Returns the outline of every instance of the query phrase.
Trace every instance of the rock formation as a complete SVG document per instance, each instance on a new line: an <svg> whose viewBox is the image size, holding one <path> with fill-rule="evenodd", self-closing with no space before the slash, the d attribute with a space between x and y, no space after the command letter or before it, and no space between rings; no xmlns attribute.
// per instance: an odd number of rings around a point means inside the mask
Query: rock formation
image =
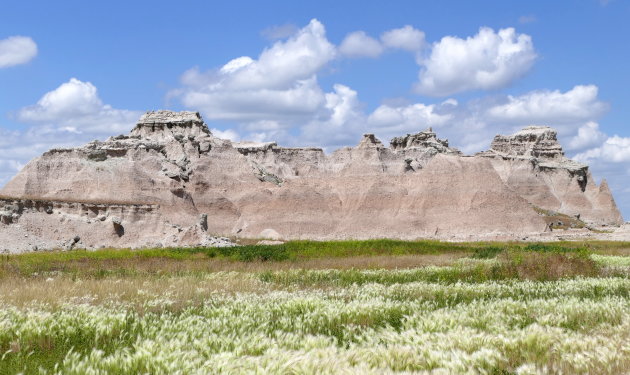
<svg viewBox="0 0 630 375"><path fill-rule="evenodd" d="M28 236L30 246L49 247L72 246L165 246L225 243L212 236L235 236L280 239L302 238L323 239L388 237L410 239L429 237L460 239L503 236L520 236L549 230L540 210L551 210L573 215L594 223L620 224L622 220L606 184L595 185L586 166L566 159L552 128L530 127L512 136L496 136L489 151L473 156L464 156L430 130L394 138L388 148L372 134L365 134L356 147L344 147L328 155L319 147L281 148L276 143L232 142L213 136L198 113L159 111L145 114L130 133L68 149L53 149L32 161L0 191L5 207L0 213L0 240Z"/></svg>
<svg viewBox="0 0 630 375"><path fill-rule="evenodd" d="M605 180L597 187L586 165L573 161L565 157L563 150L557 139L557 132L550 127L538 126L529 126L511 136L496 135L491 145L491 150L477 154L492 160L492 164L504 183L514 191L537 207L578 217L587 222L596 224L621 225L623 220Z"/></svg>

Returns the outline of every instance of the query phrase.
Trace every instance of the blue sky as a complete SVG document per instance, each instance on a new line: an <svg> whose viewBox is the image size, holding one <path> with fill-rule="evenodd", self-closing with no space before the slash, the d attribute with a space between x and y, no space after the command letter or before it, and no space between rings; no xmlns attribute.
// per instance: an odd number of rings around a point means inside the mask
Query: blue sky
<svg viewBox="0 0 630 375"><path fill-rule="evenodd" d="M356 143L363 132L375 132L385 143L393 136L431 127L466 153L486 149L495 133L510 133L529 123L555 126L568 155L588 163L597 179L607 178L626 219L630 216L630 133L627 122L630 117L629 64L630 2L621 0L578 0L574 1L368 1L166 2L4 1L0 15L0 185L12 177L27 161L53 146L70 146L128 131L142 112L149 109L199 110L217 135L238 139L274 140L287 145L324 145L328 149Z"/></svg>

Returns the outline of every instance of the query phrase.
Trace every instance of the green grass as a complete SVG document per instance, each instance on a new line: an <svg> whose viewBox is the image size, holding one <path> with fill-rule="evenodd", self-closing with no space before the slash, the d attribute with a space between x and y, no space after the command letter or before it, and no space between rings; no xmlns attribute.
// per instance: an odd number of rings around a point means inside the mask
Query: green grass
<svg viewBox="0 0 630 375"><path fill-rule="evenodd" d="M46 274L57 272L82 276L104 277L110 275L133 275L141 272L142 267L135 267L149 262L179 265L177 272L187 269L185 264L192 264L196 261L214 259L232 262L292 262L312 259L365 257L375 256L432 255L453 253L471 256L478 259L489 259L501 254L517 251L560 254L584 254L593 253L602 254L624 252L630 250L630 243L602 242L565 242L528 244L512 242L489 242L455 243L435 241L407 241L381 239L360 241L290 241L280 245L249 245L221 248L169 248L132 250L128 249L105 249L94 251L79 250L30 253L0 256L0 277L15 275L28 276L35 274ZM165 267L165 273L169 267Z"/></svg>
<svg viewBox="0 0 630 375"><path fill-rule="evenodd" d="M201 257L243 262L264 261L285 261L324 258L335 258L359 256L387 255L438 254L445 252L470 252L486 245L480 244L455 244L432 241L367 240L369 241L338 241L328 242L306 241L292 241L279 245L250 245L220 248L173 248L132 250L128 249L104 249L93 251L78 250L30 253L15 255L4 255L0 257L1 261L0 276L13 274L28 275L54 272L77 273L93 272L95 276L103 276L112 273L133 273L134 263L150 260L163 260L172 262L183 261L193 261Z"/></svg>
<svg viewBox="0 0 630 375"><path fill-rule="evenodd" d="M43 252L0 256L0 374L73 374L96 373L128 374L211 373L375 373L429 371L442 367L448 373L514 373L546 367L550 373L623 373L630 365L630 348L626 345L630 329L630 257L623 257L630 244L606 242L510 243L451 243L435 241L370 240L366 241L294 241L272 246L249 245L229 248L111 249L92 251ZM330 258L339 263L355 258L403 259L456 253L450 265L395 269L291 269L282 266ZM213 263L244 265L244 271L210 272L204 266Z"/></svg>

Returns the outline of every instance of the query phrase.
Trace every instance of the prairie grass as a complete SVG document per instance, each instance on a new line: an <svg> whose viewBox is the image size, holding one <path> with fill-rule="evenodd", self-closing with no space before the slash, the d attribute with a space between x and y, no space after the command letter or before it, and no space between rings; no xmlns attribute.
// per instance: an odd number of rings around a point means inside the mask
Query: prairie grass
<svg viewBox="0 0 630 375"><path fill-rule="evenodd" d="M244 246L228 249L166 249L48 252L0 256L0 374L205 374L240 373L325 374L463 373L512 374L567 373L576 374L625 374L630 366L630 257L622 256L628 244L590 242L535 244L507 243L455 244L426 241L411 242L376 240L323 243L298 241L278 246Z"/></svg>
<svg viewBox="0 0 630 375"><path fill-rule="evenodd" d="M91 373L137 374L267 373L384 373L438 371L449 373L523 373L622 374L630 364L630 307L628 300L630 281L626 278L567 279L551 282L521 281L446 284L414 281L393 284L371 283L323 289L278 288L268 282L254 285L254 290L225 291L220 284L236 282L238 274L225 273L206 285L201 281L197 297L181 289L195 288L195 283L175 279L172 287L158 283L154 286L140 285L142 291L128 291L141 297L124 297L125 286L117 296L101 302L94 299L70 300L56 305L32 303L21 307L6 303L0 310L0 349L4 354L0 363L0 373L86 374ZM391 274L408 271L382 271Z"/></svg>

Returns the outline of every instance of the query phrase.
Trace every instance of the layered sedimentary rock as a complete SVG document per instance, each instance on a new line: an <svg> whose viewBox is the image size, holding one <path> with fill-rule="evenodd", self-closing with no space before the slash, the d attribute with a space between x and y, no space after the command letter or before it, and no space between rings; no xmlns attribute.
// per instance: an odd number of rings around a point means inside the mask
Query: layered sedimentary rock
<svg viewBox="0 0 630 375"><path fill-rule="evenodd" d="M0 193L16 205L34 205L26 202L71 202L85 212L61 205L51 213L37 209L22 209L17 217L1 221L0 237L24 232L31 237L38 227L49 228L36 234L40 240L74 241L74 231L85 246L143 246L193 244L211 241L211 235L252 237L297 238L323 239L392 237L409 239L426 237L459 238L537 233L549 229L539 209L567 212L595 222L620 223L621 218L605 183L598 187L594 184L586 167L565 158L550 128L529 128L511 137L497 137L489 151L473 157L465 157L430 130L395 138L388 148L372 134L365 134L356 147L346 147L326 155L320 147L286 148L273 143L231 142L213 136L198 113L158 111L145 114L130 134L112 137L103 142L95 141L78 148L50 150L28 164ZM110 215L122 222L108 221ZM105 216L103 221L93 219Z"/></svg>
<svg viewBox="0 0 630 375"><path fill-rule="evenodd" d="M80 202L65 200L55 200L21 199L0 197L0 250L15 252L58 248L62 249L112 247L154 247L191 245L214 246L231 246L230 239L213 237L201 224L182 227L165 219L160 210L160 206L152 204L101 202Z"/></svg>
<svg viewBox="0 0 630 375"><path fill-rule="evenodd" d="M519 195L538 207L578 217L587 222L599 224L616 225L622 224L623 220L605 180L597 187L586 165L567 159L557 139L557 133L554 129L544 126L529 126L511 136L498 135L494 138L489 151L483 152L477 155L489 158L504 183Z"/></svg>

